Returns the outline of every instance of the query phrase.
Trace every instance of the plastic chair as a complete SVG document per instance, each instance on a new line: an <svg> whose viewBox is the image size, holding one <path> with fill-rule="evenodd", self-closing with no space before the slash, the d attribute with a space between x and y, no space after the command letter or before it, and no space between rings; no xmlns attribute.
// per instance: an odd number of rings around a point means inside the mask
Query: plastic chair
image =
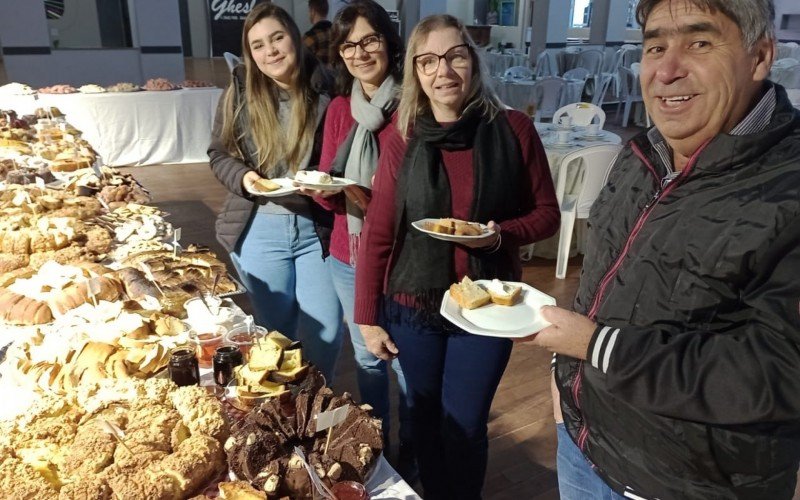
<svg viewBox="0 0 800 500"><path fill-rule="evenodd" d="M537 58L535 68L535 78L539 79L538 78L550 76L557 76L552 69L551 58L549 54L545 51L542 51Z"/></svg>
<svg viewBox="0 0 800 500"><path fill-rule="evenodd" d="M612 166L617 155L622 148L622 145L601 145L585 148L567 154L562 160L558 172L556 186L556 193L560 208L561 218L556 269L556 279L565 279L575 220L588 218L591 207L606 182L607 175ZM566 185L570 176L579 175L575 192L566 193ZM572 171L583 168L577 174Z"/></svg>
<svg viewBox="0 0 800 500"><path fill-rule="evenodd" d="M237 65L241 64L241 59L237 56L232 53L228 52L224 52L223 55L228 67L229 67L229 71L233 71L233 70Z"/></svg>
<svg viewBox="0 0 800 500"><path fill-rule="evenodd" d="M600 75L600 91L595 93L593 97L593 103L601 107L606 94L610 86L613 85L613 93L615 97L619 97L620 91L619 69L622 65L623 49L616 50L607 65L604 65Z"/></svg>
<svg viewBox="0 0 800 500"><path fill-rule="evenodd" d="M535 76L532 70L524 66L515 66L507 69L504 73L504 79L531 79Z"/></svg>
<svg viewBox="0 0 800 500"><path fill-rule="evenodd" d="M584 80L588 79L591 73L587 68L578 67L565 72L562 77L567 80Z"/></svg>
<svg viewBox="0 0 800 500"><path fill-rule="evenodd" d="M594 75L599 75L603 64L604 54L600 50L592 49L582 51L578 56L575 66L575 68L584 68Z"/></svg>
<svg viewBox="0 0 800 500"><path fill-rule="evenodd" d="M558 123L561 116L566 115L570 116L573 124L580 126L586 126L592 123L597 118L597 122L602 130L605 122L606 116L604 111L599 107L590 103L582 103L569 104L562 107L555 112L553 116L553 123Z"/></svg>
<svg viewBox="0 0 800 500"><path fill-rule="evenodd" d="M555 112L560 106L562 97L566 87L566 81L558 77L546 77L536 81L532 87L532 93L536 106L535 121L540 121L544 118L552 117Z"/></svg>
<svg viewBox="0 0 800 500"><path fill-rule="evenodd" d="M631 69L621 66L620 71L621 93L616 115L619 116L620 108L624 103L624 114L621 123L621 127L627 127L628 122L632 105L636 102L643 102L638 75L634 73ZM649 114L647 117L647 125L650 126Z"/></svg>

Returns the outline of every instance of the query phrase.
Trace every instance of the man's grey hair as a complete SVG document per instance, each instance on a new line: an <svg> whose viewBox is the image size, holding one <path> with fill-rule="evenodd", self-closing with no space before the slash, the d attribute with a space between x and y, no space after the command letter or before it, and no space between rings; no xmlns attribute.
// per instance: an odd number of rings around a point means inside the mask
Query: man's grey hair
<svg viewBox="0 0 800 500"><path fill-rule="evenodd" d="M775 8L773 0L640 0L636 10L636 17L638 22L644 30L648 18L654 8L663 2L673 2L680 1L685 2L705 11L713 13L719 11L735 22L742 32L742 43L748 50L753 48L757 42L763 38L774 40L775 36L774 29Z"/></svg>

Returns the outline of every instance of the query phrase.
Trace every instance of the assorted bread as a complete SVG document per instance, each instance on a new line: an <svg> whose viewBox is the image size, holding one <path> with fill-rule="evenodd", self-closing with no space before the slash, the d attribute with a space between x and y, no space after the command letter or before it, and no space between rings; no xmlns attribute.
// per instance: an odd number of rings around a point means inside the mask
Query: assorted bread
<svg viewBox="0 0 800 500"><path fill-rule="evenodd" d="M150 379L146 381L125 380L84 383L67 396L49 396L40 401L24 418L5 424L0 441L0 496L7 498L85 498L100 499L147 498L151 500L187 498L198 492L213 478L218 476L226 467L223 445L229 434L229 425L220 403L208 392L196 386L179 388L167 380Z"/></svg>

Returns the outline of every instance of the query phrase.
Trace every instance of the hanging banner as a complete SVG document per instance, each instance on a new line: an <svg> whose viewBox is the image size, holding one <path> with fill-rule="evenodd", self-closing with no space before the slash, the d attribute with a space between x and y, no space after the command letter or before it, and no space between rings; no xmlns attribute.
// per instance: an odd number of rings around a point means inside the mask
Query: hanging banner
<svg viewBox="0 0 800 500"><path fill-rule="evenodd" d="M241 57L241 38L244 19L253 7L264 0L209 0L209 18L213 57L222 57L225 52L230 52Z"/></svg>

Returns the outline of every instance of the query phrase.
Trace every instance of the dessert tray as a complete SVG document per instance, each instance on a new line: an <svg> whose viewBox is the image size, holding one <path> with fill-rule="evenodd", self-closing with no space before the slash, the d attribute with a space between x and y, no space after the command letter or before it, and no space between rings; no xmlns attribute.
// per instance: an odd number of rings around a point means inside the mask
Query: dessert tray
<svg viewBox="0 0 800 500"><path fill-rule="evenodd" d="M479 239L494 234L494 231L490 229L484 224L479 224L484 233L477 235L459 235L442 233L429 229L430 225L439 220L435 218L427 218L412 222L412 226L416 229L436 239L445 241L458 242Z"/></svg>
<svg viewBox="0 0 800 500"><path fill-rule="evenodd" d="M460 307L456 301L450 297L449 290L444 294L440 310L441 315L446 319L463 330L473 334L505 338L521 338L529 336L550 325L540 314L540 308L545 305L556 305L556 299L524 283L518 282L508 283L522 287L520 300L512 306L503 306L491 303L475 309L469 310ZM484 287L488 285L491 280L476 280L475 283Z"/></svg>

